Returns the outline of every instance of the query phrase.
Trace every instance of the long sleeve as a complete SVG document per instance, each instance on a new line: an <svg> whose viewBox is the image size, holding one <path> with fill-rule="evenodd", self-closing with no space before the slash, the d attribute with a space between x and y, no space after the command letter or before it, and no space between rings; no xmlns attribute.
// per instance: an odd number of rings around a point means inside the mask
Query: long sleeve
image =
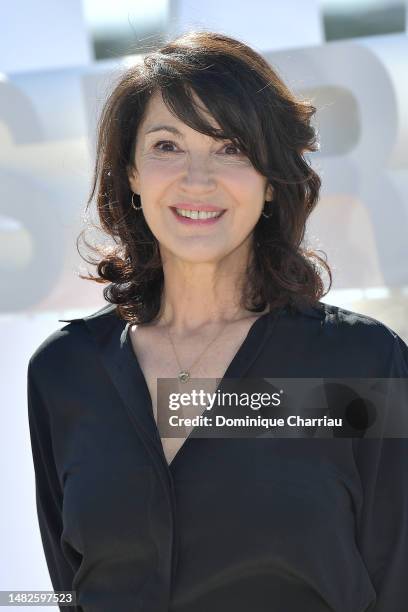
<svg viewBox="0 0 408 612"><path fill-rule="evenodd" d="M71 591L74 574L74 571L64 555L60 543L60 539L62 532L62 494L56 470L53 453L47 409L34 379L32 365L30 360L27 372L27 387L28 415L31 444L35 475L36 501L38 520L46 560L52 584L55 591ZM64 606L59 608L66 612L78 609L74 606Z"/></svg>
<svg viewBox="0 0 408 612"><path fill-rule="evenodd" d="M356 464L360 474L364 500L358 534L359 544L371 581L376 592L376 600L366 612L406 612L408 604L408 442L407 437L393 438L353 440ZM396 335L390 359L389 378L402 378L405 391L408 381L408 346ZM400 400L403 404L400 418L404 421L401 425L406 436L408 413L408 404L406 390Z"/></svg>

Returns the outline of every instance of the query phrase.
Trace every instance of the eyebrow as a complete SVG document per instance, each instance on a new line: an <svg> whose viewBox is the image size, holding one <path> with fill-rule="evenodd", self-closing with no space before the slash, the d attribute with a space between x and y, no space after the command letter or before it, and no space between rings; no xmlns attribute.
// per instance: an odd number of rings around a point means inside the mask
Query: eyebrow
<svg viewBox="0 0 408 612"><path fill-rule="evenodd" d="M159 131L164 131L162 130L168 131L174 134L179 136L183 136L183 135L176 127L169 125L159 124L161 125L156 125L151 127L150 129L145 132L145 135Z"/></svg>

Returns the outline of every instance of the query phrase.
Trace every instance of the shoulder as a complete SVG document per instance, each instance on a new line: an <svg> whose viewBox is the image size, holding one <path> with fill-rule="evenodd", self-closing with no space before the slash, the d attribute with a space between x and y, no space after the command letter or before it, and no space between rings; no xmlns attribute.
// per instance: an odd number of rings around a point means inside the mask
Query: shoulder
<svg viewBox="0 0 408 612"><path fill-rule="evenodd" d="M285 331L291 333L295 332L299 355L306 355L319 371L345 372L341 376L362 377L408 377L408 346L400 336L393 329L377 319L361 313L328 303L318 302L312 307L301 308L294 314L287 313Z"/></svg>
<svg viewBox="0 0 408 612"><path fill-rule="evenodd" d="M35 349L29 358L28 367L29 372L39 378L50 377L55 369L63 370L67 374L79 366L86 365L87 360L97 351L97 339L91 330L108 332L114 325L121 321L116 313L116 306L110 304L86 316L67 319L57 320L68 324L48 335Z"/></svg>
<svg viewBox="0 0 408 612"><path fill-rule="evenodd" d="M320 303L323 307L325 327L334 333L343 333L359 339L379 343L385 347L389 346L391 347L399 336L394 330L379 320L361 313L330 304Z"/></svg>
<svg viewBox="0 0 408 612"><path fill-rule="evenodd" d="M326 338L333 341L333 345L344 351L344 354L353 353L369 363L376 363L382 372L390 372L395 366L401 370L408 372L408 346L395 330L379 320L364 314L329 304L324 304L324 325Z"/></svg>
<svg viewBox="0 0 408 612"><path fill-rule="evenodd" d="M326 329L326 331L334 334L338 333L349 334L355 336L366 337L372 340L375 339L391 342L397 337L397 333L381 321L367 315L338 306L320 301L311 306L298 307L296 315L302 323L308 322L310 323L314 320L320 321L321 327Z"/></svg>

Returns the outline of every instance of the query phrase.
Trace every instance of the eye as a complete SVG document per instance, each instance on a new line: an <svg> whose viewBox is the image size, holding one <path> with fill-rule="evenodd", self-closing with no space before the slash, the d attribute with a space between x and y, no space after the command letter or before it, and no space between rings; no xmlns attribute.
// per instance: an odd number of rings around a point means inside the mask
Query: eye
<svg viewBox="0 0 408 612"><path fill-rule="evenodd" d="M168 153L174 152L172 151L166 150L162 148L160 148L162 144L163 145L168 146L173 147L171 146L176 146L174 142L170 141L159 141L154 145L154 149L157 149L159 152L166 153L170 152Z"/></svg>
<svg viewBox="0 0 408 612"><path fill-rule="evenodd" d="M161 153L170 153L177 152L166 147L176 147L177 145L172 141L166 140L168 141L159 141L154 145L154 149ZM233 149L232 154L233 155L243 156L244 154L242 150L236 145L232 142L228 142L224 144L223 149L224 151L225 149L229 150ZM227 153L227 156L231 156L231 153Z"/></svg>
<svg viewBox="0 0 408 612"><path fill-rule="evenodd" d="M244 155L243 151L236 145L233 142L229 142L224 145L224 149L235 149L236 152L234 153L237 155Z"/></svg>

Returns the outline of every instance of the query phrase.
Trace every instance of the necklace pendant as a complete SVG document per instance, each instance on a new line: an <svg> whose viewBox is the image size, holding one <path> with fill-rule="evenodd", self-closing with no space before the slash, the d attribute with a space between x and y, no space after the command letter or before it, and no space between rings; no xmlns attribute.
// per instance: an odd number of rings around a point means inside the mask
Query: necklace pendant
<svg viewBox="0 0 408 612"><path fill-rule="evenodd" d="M185 370L181 370L178 375L179 380L184 383L188 381L190 377L190 373L189 372Z"/></svg>

